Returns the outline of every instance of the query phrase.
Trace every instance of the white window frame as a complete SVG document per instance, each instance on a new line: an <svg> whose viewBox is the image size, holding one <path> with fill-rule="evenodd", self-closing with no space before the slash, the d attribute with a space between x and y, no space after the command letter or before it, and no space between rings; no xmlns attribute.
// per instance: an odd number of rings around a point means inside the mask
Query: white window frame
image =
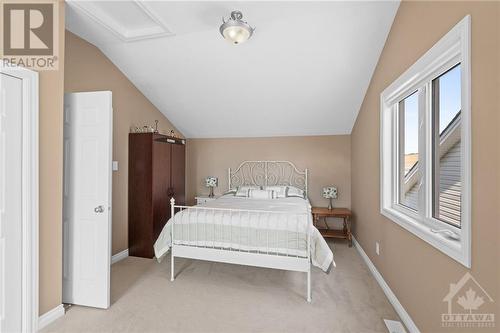
<svg viewBox="0 0 500 333"><path fill-rule="evenodd" d="M381 93L380 171L381 213L388 218L465 266L471 268L471 69L470 65L471 43L471 19L469 15L464 18L414 64ZM432 122L431 87L432 81L460 62L461 72L461 156L462 160L461 175L462 186L461 201L461 228L457 228L432 217ZM398 179L399 175L398 162L398 102L418 90L419 108L419 170L421 174L419 197L419 212L406 208L398 203Z"/></svg>

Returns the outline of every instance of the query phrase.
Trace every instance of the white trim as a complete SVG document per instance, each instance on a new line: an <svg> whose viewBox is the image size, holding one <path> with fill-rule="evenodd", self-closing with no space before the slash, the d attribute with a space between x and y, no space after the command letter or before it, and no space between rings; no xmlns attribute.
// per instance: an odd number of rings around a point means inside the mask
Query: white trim
<svg viewBox="0 0 500 333"><path fill-rule="evenodd" d="M174 34L165 24L161 18L152 10L148 4L138 0L134 0L129 3L137 5L137 10L141 12L150 19L150 26L141 28L129 29L123 23L118 21L90 2L82 1L67 1L68 6L79 12L84 14L95 22L99 24L124 42L130 42L160 37L173 36Z"/></svg>
<svg viewBox="0 0 500 333"><path fill-rule="evenodd" d="M470 35L471 18L467 15L413 65L380 94L380 210L381 214L467 267L471 268L471 67L470 63L471 41ZM431 112L429 97L431 92L430 85L431 80L437 77L460 62L462 82L461 139L462 173L461 228L456 228L438 220L432 217L431 202L432 180L430 176L431 168L431 151L426 148L431 146L431 137L430 122ZM397 172L398 162L395 157L397 150L398 140L396 131L397 113L397 102L416 90L420 90L419 105L419 117L424 125L423 133L419 139L419 153L422 166L421 192L419 198L419 213L417 214L397 204ZM439 233L434 230L451 232L457 235L458 240L447 237L445 233Z"/></svg>
<svg viewBox="0 0 500 333"><path fill-rule="evenodd" d="M385 281L383 277L372 262L361 246L355 238L356 237L352 237L353 244L368 267L370 271L382 289L384 293L405 325L408 330L412 333L416 333L420 332L416 325L411 318L403 306L399 301L396 296Z"/></svg>
<svg viewBox="0 0 500 333"><path fill-rule="evenodd" d="M129 255L129 250L128 248L116 254L111 257L111 265L112 265L128 257Z"/></svg>
<svg viewBox="0 0 500 333"><path fill-rule="evenodd" d="M387 328L389 333L406 333L406 331L404 327L400 321L389 320L387 319L383 319L385 324Z"/></svg>
<svg viewBox="0 0 500 333"><path fill-rule="evenodd" d="M41 330L65 314L65 310L63 304L59 305L40 316L38 320L38 330Z"/></svg>
<svg viewBox="0 0 500 333"><path fill-rule="evenodd" d="M37 330L38 320L38 309L39 287L38 283L39 275L39 183L39 167L39 106L38 73L28 69L0 63L0 72L16 77L22 80L23 97L22 106L22 188L22 228L23 232L22 239L23 244L22 251L22 287L23 291L22 310L22 332L33 332Z"/></svg>

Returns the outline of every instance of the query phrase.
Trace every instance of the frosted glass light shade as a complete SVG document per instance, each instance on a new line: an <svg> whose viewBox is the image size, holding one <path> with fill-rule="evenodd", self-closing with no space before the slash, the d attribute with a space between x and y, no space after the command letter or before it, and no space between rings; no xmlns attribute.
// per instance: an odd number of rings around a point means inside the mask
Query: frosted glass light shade
<svg viewBox="0 0 500 333"><path fill-rule="evenodd" d="M219 30L222 36L229 42L234 45L237 45L243 43L249 39L252 35L254 30L247 22L242 20L243 14L239 11L232 11L230 17L227 21L223 19L223 24L221 25Z"/></svg>
<svg viewBox="0 0 500 333"><path fill-rule="evenodd" d="M239 44L243 43L249 39L251 35L250 31L245 27L237 26L229 26L224 29L222 33L225 39L232 44Z"/></svg>

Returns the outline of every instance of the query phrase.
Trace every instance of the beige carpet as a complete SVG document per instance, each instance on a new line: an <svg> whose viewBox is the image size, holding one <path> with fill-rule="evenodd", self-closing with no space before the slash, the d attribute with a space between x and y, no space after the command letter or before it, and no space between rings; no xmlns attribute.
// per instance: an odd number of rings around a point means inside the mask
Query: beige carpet
<svg viewBox="0 0 500 333"><path fill-rule="evenodd" d="M314 267L312 277L313 303L306 303L306 274L243 266L180 259L176 259L176 281L170 282L170 260L165 260L160 264L153 260L130 257L112 266L112 306L107 310L75 306L70 307L66 315L47 327L43 332L388 332L382 318L400 320L355 249L347 247L346 243L340 241L332 245L337 267L328 275Z"/></svg>

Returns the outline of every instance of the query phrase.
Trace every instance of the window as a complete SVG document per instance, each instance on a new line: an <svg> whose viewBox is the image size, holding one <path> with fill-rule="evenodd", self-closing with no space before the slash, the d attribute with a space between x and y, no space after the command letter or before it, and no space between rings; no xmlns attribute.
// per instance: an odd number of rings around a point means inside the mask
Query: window
<svg viewBox="0 0 500 333"><path fill-rule="evenodd" d="M420 174L418 171L418 122L419 118L418 99L418 93L414 92L409 96L402 100L398 104L399 130L399 190L399 203L413 210L418 211L418 197L420 178Z"/></svg>
<svg viewBox="0 0 500 333"><path fill-rule="evenodd" d="M432 81L432 115L433 119L432 126L432 159L433 217L458 228L461 228L461 161L461 66L457 65Z"/></svg>
<svg viewBox="0 0 500 333"><path fill-rule="evenodd" d="M468 15L393 83L381 95L381 213L393 221L466 266L470 268L470 155L470 18Z"/></svg>

